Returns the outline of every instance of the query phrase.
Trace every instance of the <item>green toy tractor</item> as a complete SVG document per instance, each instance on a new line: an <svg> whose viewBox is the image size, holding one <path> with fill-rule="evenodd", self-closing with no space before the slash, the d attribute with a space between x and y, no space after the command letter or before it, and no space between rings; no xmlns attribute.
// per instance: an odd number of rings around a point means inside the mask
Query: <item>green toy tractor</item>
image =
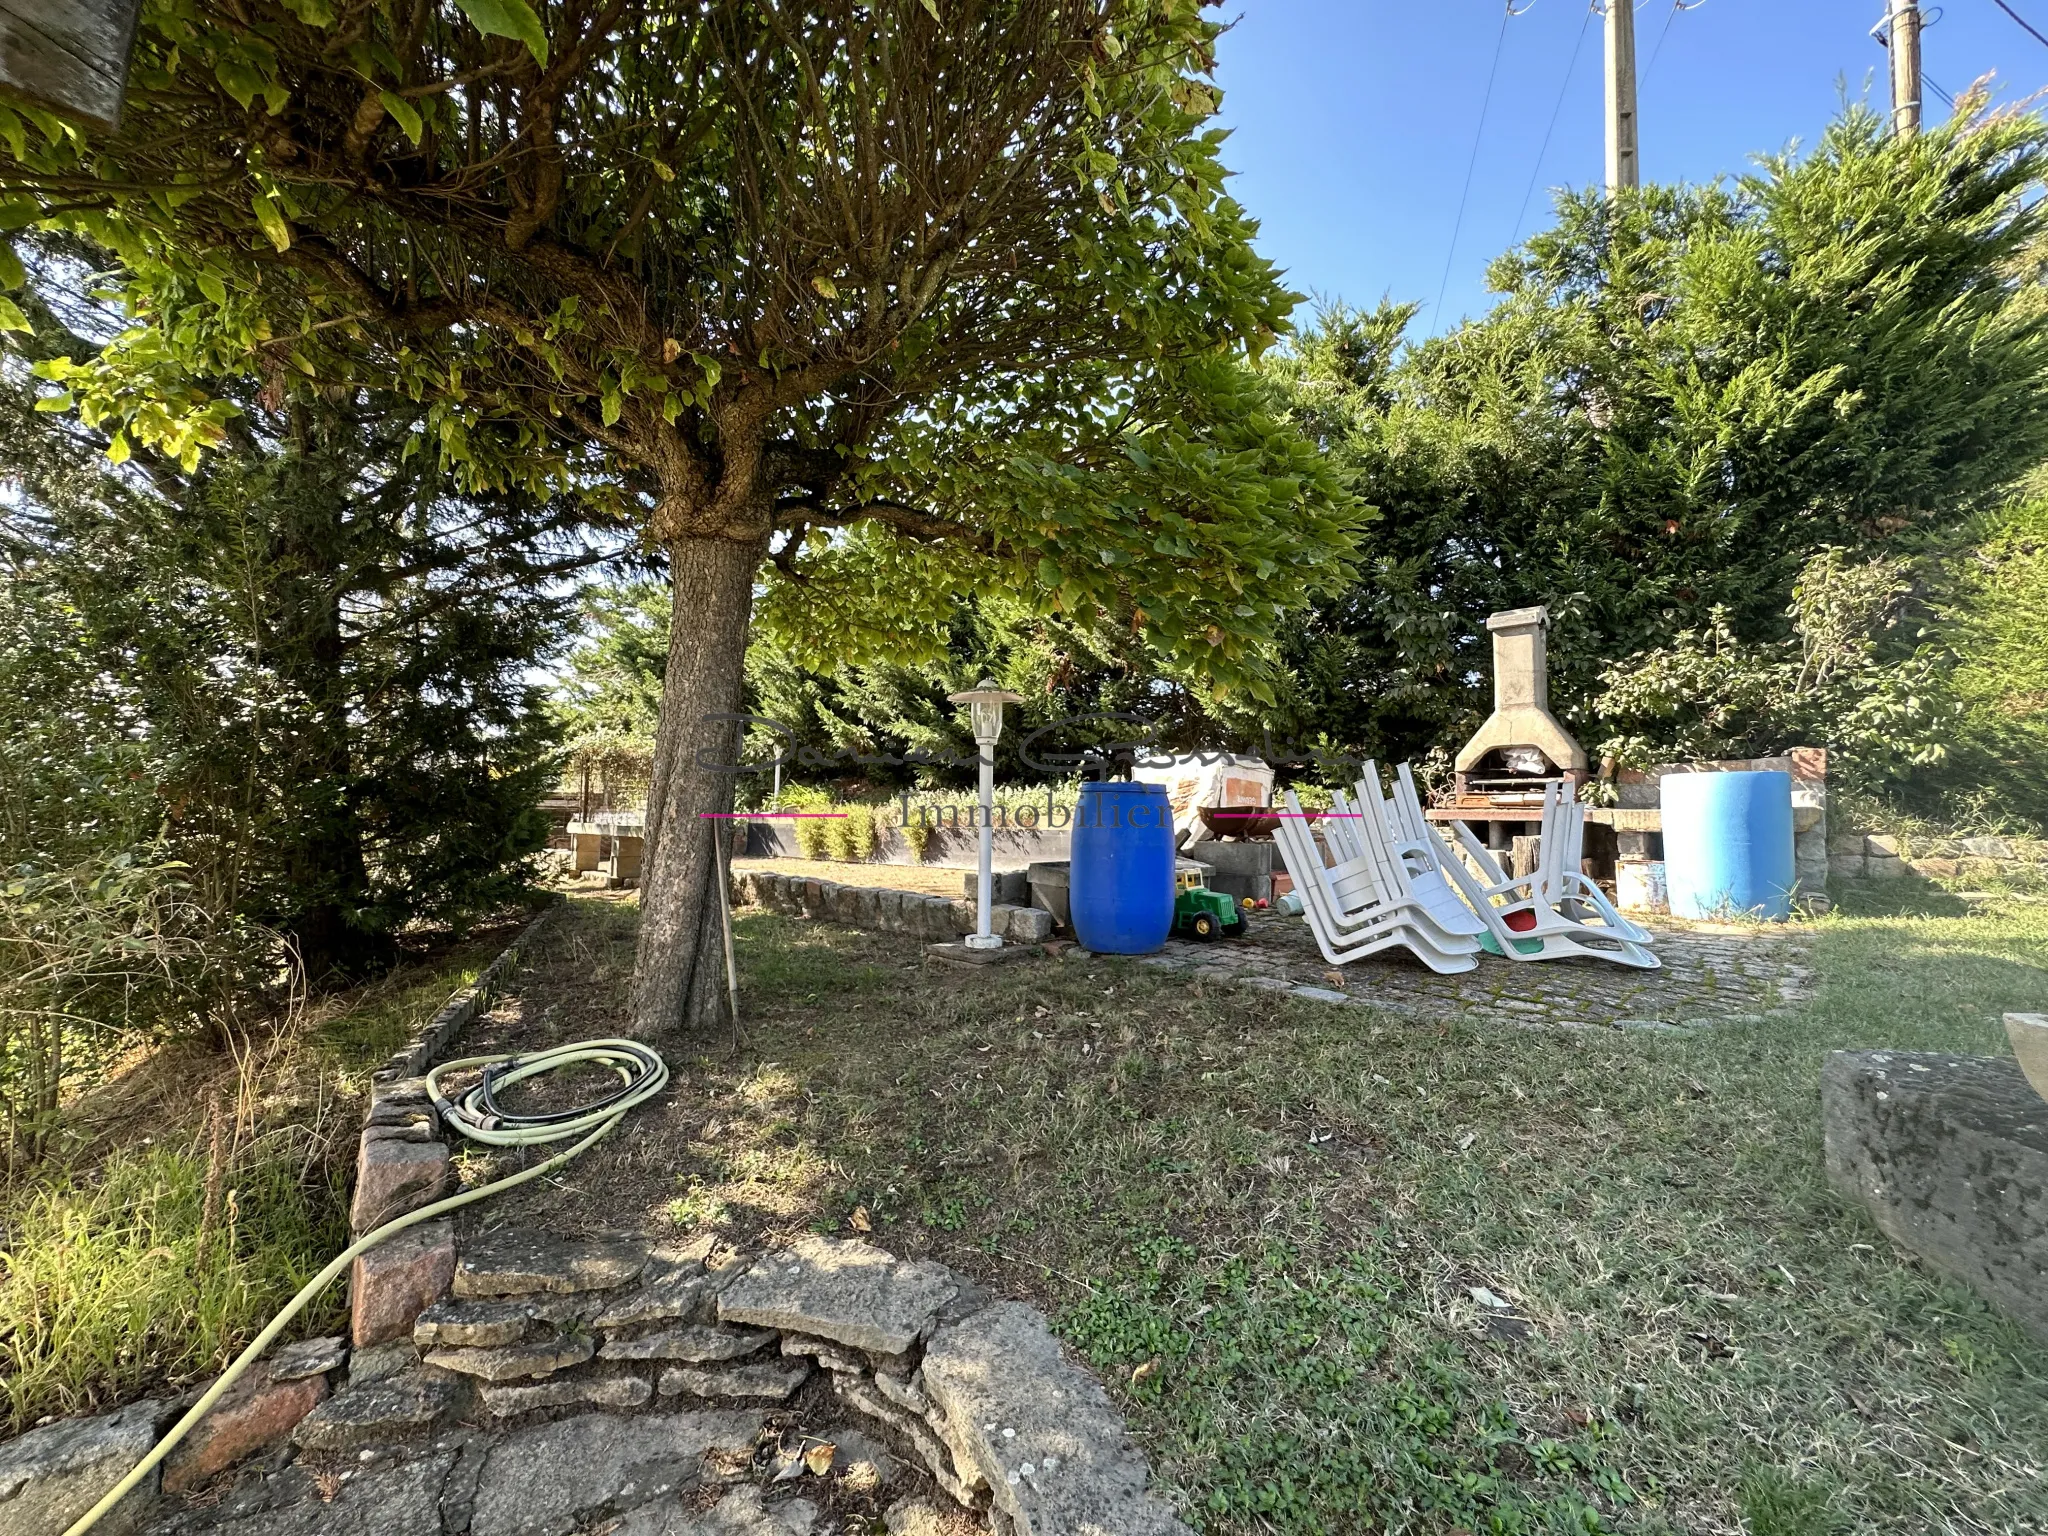
<svg viewBox="0 0 2048 1536"><path fill-rule="evenodd" d="M1177 870L1173 931L1176 936L1203 942L1242 934L1246 926L1245 919L1235 900L1230 895L1208 889L1206 873L1198 868Z"/></svg>

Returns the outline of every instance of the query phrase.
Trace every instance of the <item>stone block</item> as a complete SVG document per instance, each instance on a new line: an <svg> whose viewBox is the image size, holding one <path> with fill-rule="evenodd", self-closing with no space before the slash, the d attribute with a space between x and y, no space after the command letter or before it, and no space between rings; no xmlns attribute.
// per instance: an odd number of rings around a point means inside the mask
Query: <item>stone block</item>
<svg viewBox="0 0 2048 1536"><path fill-rule="evenodd" d="M2013 1059L1888 1051L1831 1052L1822 1069L1822 1110L1827 1173L1836 1190L1864 1204L1884 1233L2006 1310L2039 1339L2048 1340L2048 1107Z"/></svg>
<svg viewBox="0 0 2048 1536"><path fill-rule="evenodd" d="M171 1453L163 1465L163 1488L174 1493L195 1487L227 1467L271 1445L285 1442L300 1421L329 1394L324 1374L273 1382L259 1366L232 1386Z"/></svg>
<svg viewBox="0 0 2048 1536"><path fill-rule="evenodd" d="M288 1382L325 1374L339 1368L347 1362L348 1352L345 1340L339 1336L325 1336L295 1342L278 1348L269 1358L269 1379L274 1382Z"/></svg>
<svg viewBox="0 0 2048 1536"><path fill-rule="evenodd" d="M1983 836L1960 839L1961 853L1971 857L1998 860L2011 860L2015 855L2013 844L2010 839L1992 836Z"/></svg>
<svg viewBox="0 0 2048 1536"><path fill-rule="evenodd" d="M389 1379L418 1368L421 1362L419 1348L408 1338L401 1338L357 1349L351 1355L348 1381L355 1386Z"/></svg>
<svg viewBox="0 0 2048 1536"><path fill-rule="evenodd" d="M1042 943L1052 936L1053 921L1050 913L1031 906L1005 905L992 910L992 928L1010 942L1025 944Z"/></svg>
<svg viewBox="0 0 2048 1536"><path fill-rule="evenodd" d="M805 879L802 883L800 902L804 916L816 918L822 914L823 904L823 882L816 879Z"/></svg>
<svg viewBox="0 0 2048 1536"><path fill-rule="evenodd" d="M784 1401L809 1379L812 1367L801 1359L717 1368L686 1365L669 1366L661 1372L657 1388L663 1397L682 1395L711 1399L720 1398L774 1402Z"/></svg>
<svg viewBox="0 0 2048 1536"><path fill-rule="evenodd" d="M1128 1439L1121 1419L1098 1382L1065 1359L1041 1315L1021 1303L998 1303L934 1334L923 1365L925 1390L945 1417L949 1439L965 1450L992 1489L995 1504L1022 1536L1061 1536L1081 1532L1115 1533L1119 1536L1189 1536L1167 1506L1147 1493L1145 1460Z"/></svg>
<svg viewBox="0 0 2048 1536"><path fill-rule="evenodd" d="M438 1219L407 1230L356 1258L352 1263L350 1287L353 1344L359 1348L409 1336L419 1314L447 1290L457 1268L452 1223Z"/></svg>
<svg viewBox="0 0 2048 1536"><path fill-rule="evenodd" d="M99 1501L154 1445L158 1425L169 1405L153 1400L136 1403L104 1416L63 1421L32 1430L0 1447L0 1536L56 1536ZM160 1469L151 1473L95 1527L96 1536L129 1536L139 1530L158 1489Z"/></svg>
<svg viewBox="0 0 2048 1536"><path fill-rule="evenodd" d="M1903 852L1901 841L1897 836L1888 834L1871 834L1865 836L1865 852L1867 856L1899 858Z"/></svg>
<svg viewBox="0 0 2048 1536"><path fill-rule="evenodd" d="M1918 858L1907 862L1908 866L1913 873L1929 879L1953 879L1959 875L1962 867L1958 860L1947 858Z"/></svg>
<svg viewBox="0 0 2048 1536"><path fill-rule="evenodd" d="M573 1406L627 1410L645 1405L653 1395L652 1385L643 1377L635 1375L581 1376L527 1385L486 1385L479 1388L479 1396L486 1411L498 1417L508 1417L540 1409Z"/></svg>
<svg viewBox="0 0 2048 1536"><path fill-rule="evenodd" d="M1873 854L1866 859L1866 879L1893 879L1904 878L1909 871L1905 861L1898 857Z"/></svg>
<svg viewBox="0 0 2048 1536"><path fill-rule="evenodd" d="M415 1345L422 1350L441 1348L490 1348L514 1343L525 1336L534 1316L532 1308L522 1301L482 1301L442 1299L422 1312L415 1323L412 1335Z"/></svg>
<svg viewBox="0 0 2048 1536"><path fill-rule="evenodd" d="M1867 870L1867 862L1864 856L1859 853L1854 855L1836 854L1830 856L1829 873L1832 878L1860 879L1865 878Z"/></svg>
<svg viewBox="0 0 2048 1536"><path fill-rule="evenodd" d="M474 1239L464 1248L454 1274L453 1294L463 1297L499 1297L542 1293L567 1294L615 1288L635 1281L648 1263L646 1246L626 1238L567 1239L524 1229L506 1228Z"/></svg>
<svg viewBox="0 0 2048 1536"><path fill-rule="evenodd" d="M293 1443L304 1450L328 1454L350 1454L372 1446L388 1444L430 1428L457 1411L463 1404L464 1393L455 1379L414 1369L386 1380L366 1384L352 1381L304 1415L291 1435Z"/></svg>
<svg viewBox="0 0 2048 1536"><path fill-rule="evenodd" d="M724 1321L801 1333L881 1354L897 1355L910 1349L959 1291L954 1277L943 1266L927 1260L900 1260L867 1243L806 1234L788 1247L758 1259L719 1297L718 1312Z"/></svg>
<svg viewBox="0 0 2048 1536"><path fill-rule="evenodd" d="M369 1124L362 1130L357 1167L357 1182L350 1214L352 1230L359 1235L453 1192L454 1181L449 1149L438 1138L422 1139L415 1127Z"/></svg>
<svg viewBox="0 0 2048 1536"><path fill-rule="evenodd" d="M948 938L975 932L978 927L978 903L963 900L953 900L945 904L948 925L943 937Z"/></svg>
<svg viewBox="0 0 2048 1536"><path fill-rule="evenodd" d="M1828 840L1828 850L1831 856L1851 856L1861 859L1867 852L1865 835L1859 832L1833 834Z"/></svg>
<svg viewBox="0 0 2048 1536"><path fill-rule="evenodd" d="M579 1334L562 1334L554 1337L487 1348L460 1348L436 1350L424 1356L425 1365L492 1382L544 1377L590 1360L596 1348L590 1336Z"/></svg>

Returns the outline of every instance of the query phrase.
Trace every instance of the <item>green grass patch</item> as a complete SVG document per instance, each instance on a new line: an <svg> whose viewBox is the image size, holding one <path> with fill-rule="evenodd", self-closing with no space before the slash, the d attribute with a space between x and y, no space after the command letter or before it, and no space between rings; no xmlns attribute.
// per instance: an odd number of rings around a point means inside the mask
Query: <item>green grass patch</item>
<svg viewBox="0 0 2048 1536"><path fill-rule="evenodd" d="M207 1159L158 1147L116 1151L86 1180L60 1171L14 1191L7 1205L7 1254L0 1285L0 1379L10 1432L26 1429L42 1418L93 1411L157 1391L172 1391L216 1373L348 1239L339 1170L306 1170L296 1158L252 1156L221 1179L211 1229L202 1236L207 1210ZM302 1325L307 1333L332 1330L342 1317L342 1286L320 1299Z"/></svg>
<svg viewBox="0 0 2048 1536"><path fill-rule="evenodd" d="M893 1250L932 1252L1041 1303L1109 1383L1193 1523L1209 1533L1629 1531L1835 1533L2048 1530L2048 1354L1973 1294L1899 1253L1824 1181L1817 1080L1827 1050L1869 1046L2003 1053L2000 1015L2048 996L2048 908L2016 902L1962 903L1932 888L1855 900L1810 933L1813 995L1787 1015L1678 1032L1522 1029L1507 1015L1382 1016L1255 994L1113 961L1005 968L969 978L920 970L915 946L764 915L739 925L752 1049L736 1060L705 1056L678 1107L691 1141L673 1160L675 1215L748 1241L793 1219L843 1232L857 1212Z"/></svg>

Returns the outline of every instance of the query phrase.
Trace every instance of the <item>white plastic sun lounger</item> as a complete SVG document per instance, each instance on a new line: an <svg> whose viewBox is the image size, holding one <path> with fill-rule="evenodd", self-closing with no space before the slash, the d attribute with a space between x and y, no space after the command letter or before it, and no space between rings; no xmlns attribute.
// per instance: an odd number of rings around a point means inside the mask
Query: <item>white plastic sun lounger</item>
<svg viewBox="0 0 2048 1536"><path fill-rule="evenodd" d="M1333 838L1334 864L1327 863L1300 813L1298 801L1291 793L1283 797L1287 811L1274 835L1285 863L1303 899L1303 914L1325 959L1338 966L1397 946L1406 948L1434 970L1449 974L1475 969L1480 945L1474 936L1448 934L1437 928L1414 899L1388 893L1383 870L1370 858L1344 857L1345 841Z"/></svg>
<svg viewBox="0 0 2048 1536"><path fill-rule="evenodd" d="M1517 961L1581 957L1642 969L1660 969L1661 963L1645 943L1629 936L1634 929L1582 922L1557 910L1538 874L1487 881L1462 861L1425 817L1406 764L1397 769L1397 815L1403 828L1421 828L1437 867L1488 930L1482 943L1487 950ZM1465 828L1452 823L1461 844L1482 871L1499 867Z"/></svg>

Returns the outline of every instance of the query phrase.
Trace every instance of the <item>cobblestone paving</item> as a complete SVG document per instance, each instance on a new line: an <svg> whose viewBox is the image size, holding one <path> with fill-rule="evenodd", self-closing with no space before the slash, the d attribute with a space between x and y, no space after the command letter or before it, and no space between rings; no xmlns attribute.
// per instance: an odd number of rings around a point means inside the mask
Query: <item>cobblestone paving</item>
<svg viewBox="0 0 2048 1536"><path fill-rule="evenodd" d="M1204 944L1172 939L1164 952L1139 963L1325 1002L1420 1016L1467 1013L1534 1027L1680 1029L1757 1019L1810 995L1809 938L1798 929L1725 927L1653 920L1663 970L1646 972L1579 958L1519 964L1487 955L1476 972L1444 977L1405 957L1378 955L1338 968L1328 965L1302 919L1258 912L1244 937Z"/></svg>

